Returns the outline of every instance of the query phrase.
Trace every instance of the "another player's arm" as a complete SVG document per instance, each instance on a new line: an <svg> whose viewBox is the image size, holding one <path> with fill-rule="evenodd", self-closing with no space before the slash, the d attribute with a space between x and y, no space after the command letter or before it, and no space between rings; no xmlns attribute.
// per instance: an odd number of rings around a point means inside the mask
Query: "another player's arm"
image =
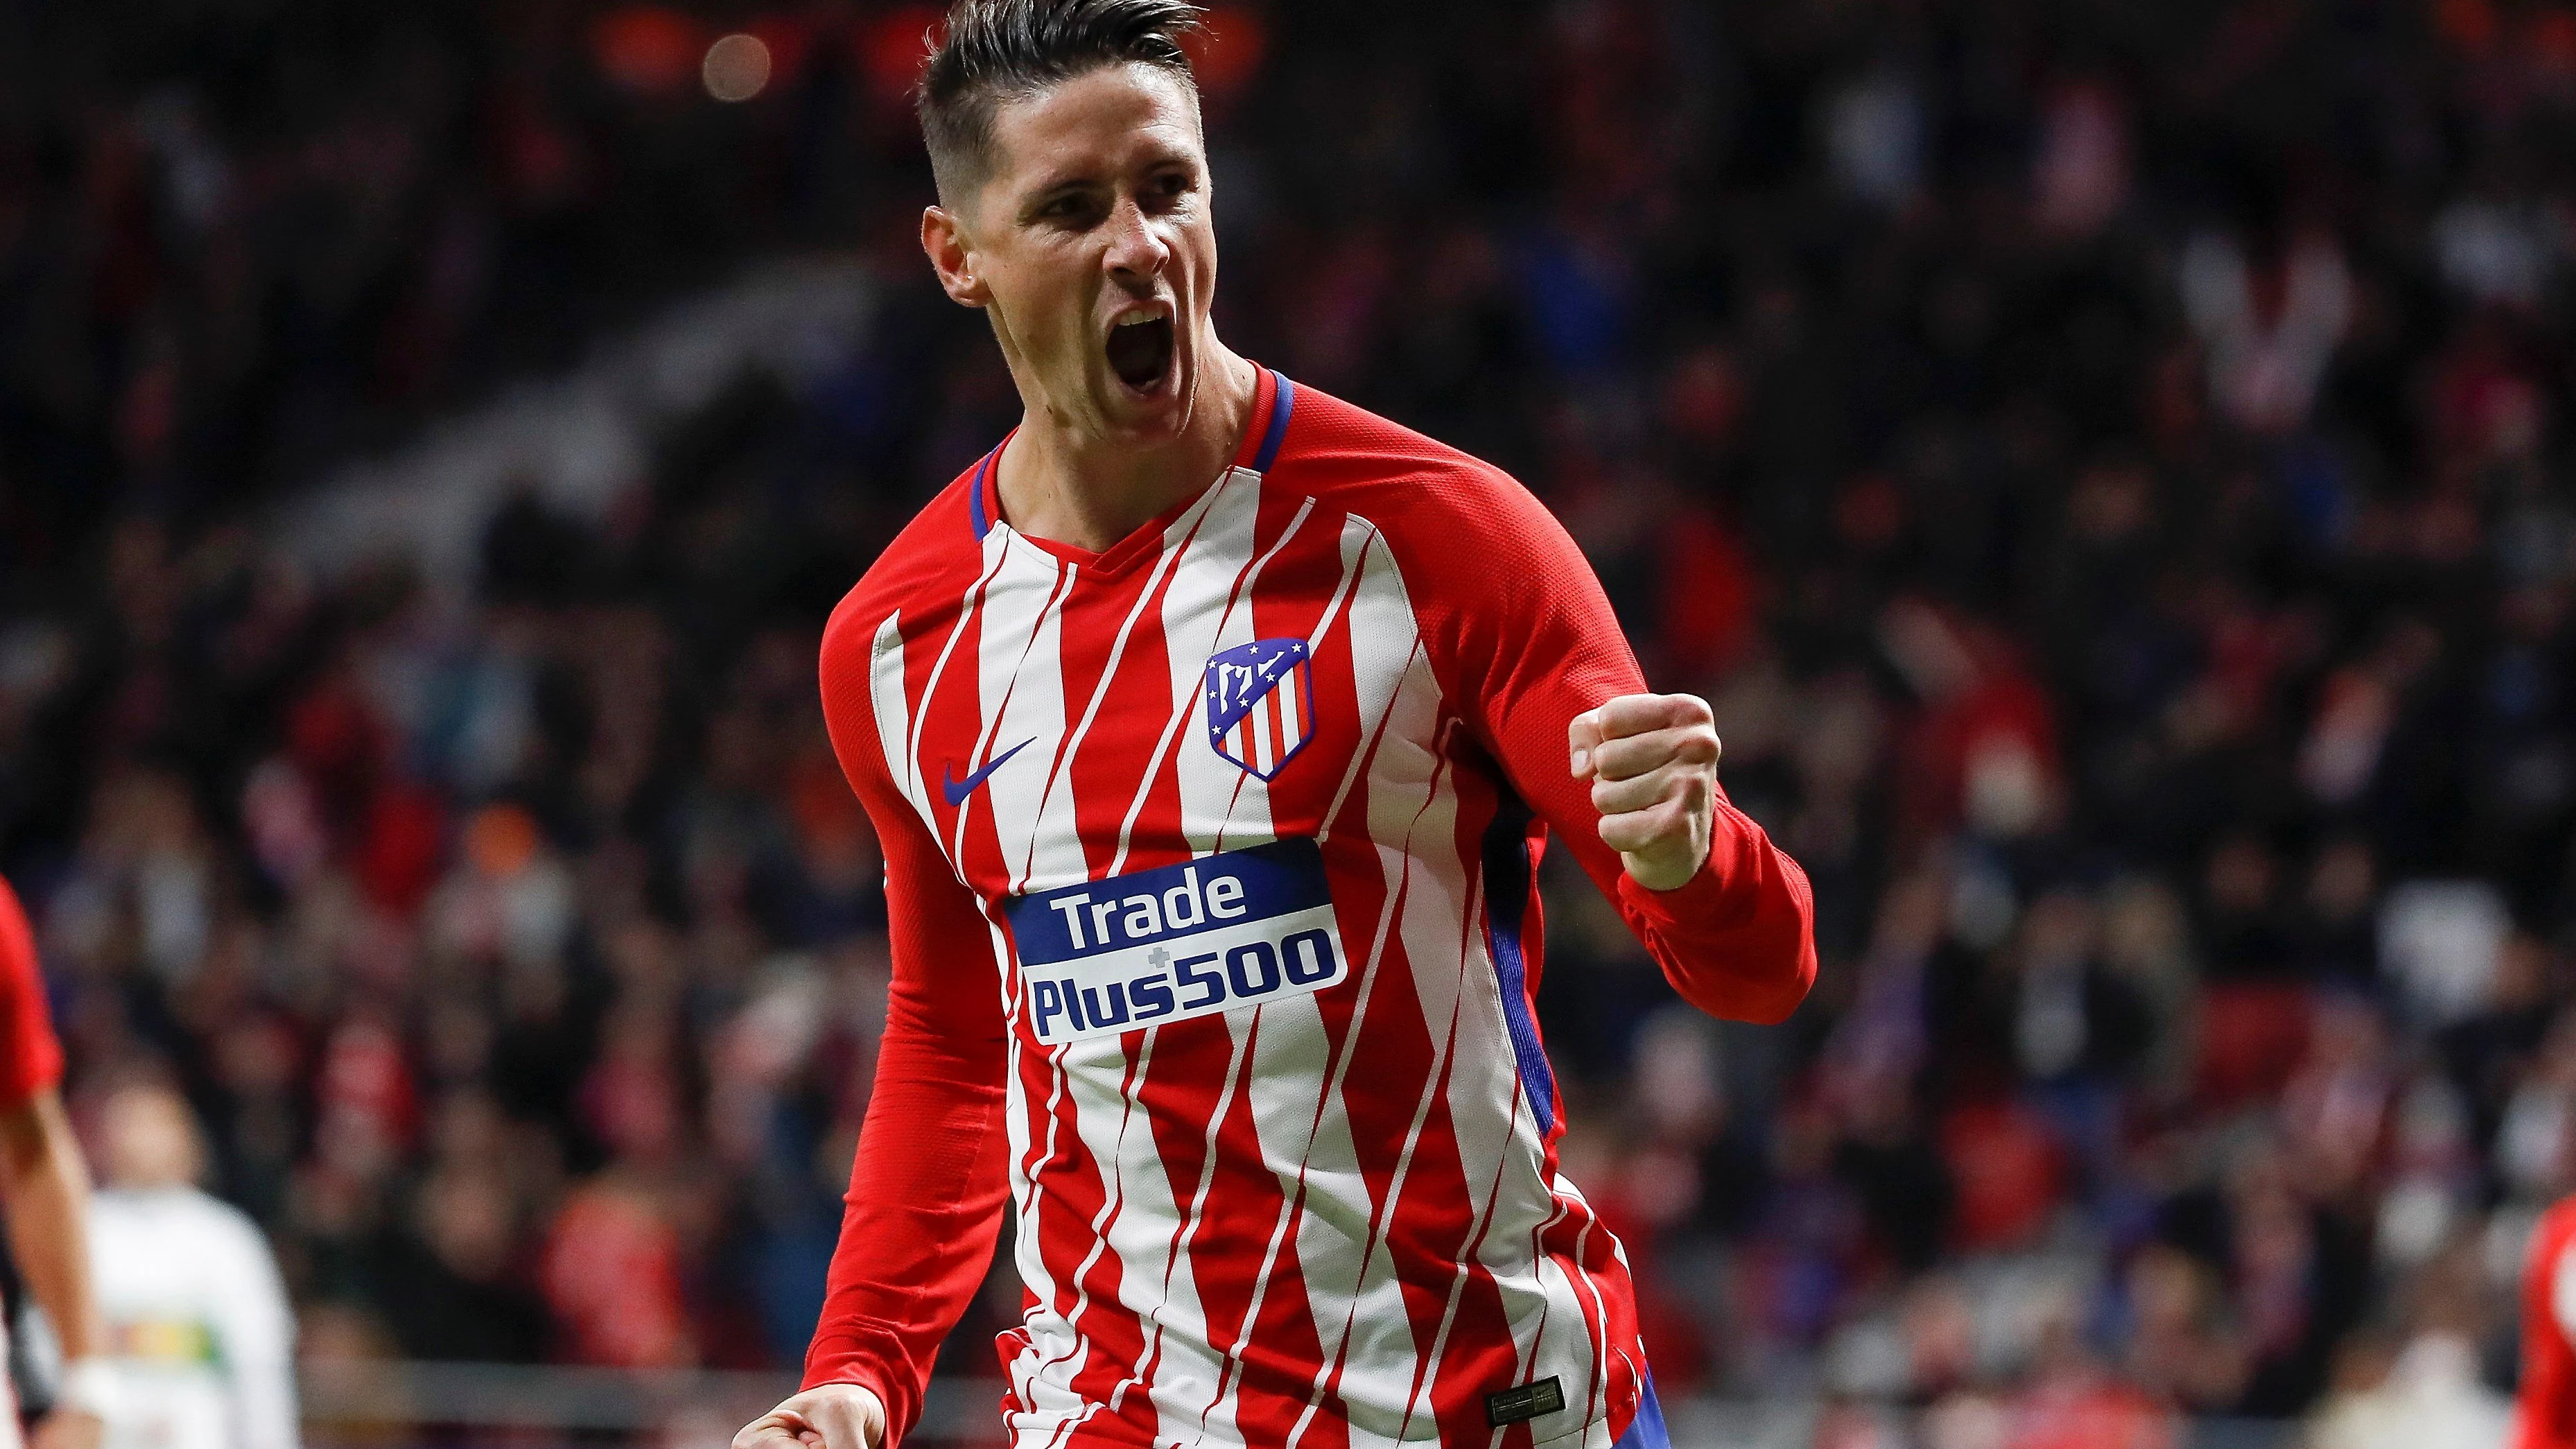
<svg viewBox="0 0 2576 1449"><path fill-rule="evenodd" d="M1680 995L1711 1015L1758 1022L1782 1021L1804 998L1816 971L1811 890L1801 869L1727 799L1716 775L1721 748L1708 704L1695 696L1650 694L1597 578L1563 527L1518 485L1499 479L1466 527L1478 534L1471 547L1422 548L1403 560L1408 574L1427 573L1433 609L1426 623L1436 655L1445 656L1444 681L1511 783L1613 902Z"/></svg>
<svg viewBox="0 0 2576 1449"><path fill-rule="evenodd" d="M1001 1114L1006 1066L1005 1037L986 921L913 810L894 787L876 742L867 689L865 636L851 639L836 630L827 637L822 666L825 712L841 762L878 832L885 859L893 979L872 1094L853 1166L840 1239L832 1260L824 1309L805 1366L805 1388L735 1436L734 1449L877 1449L898 1439L916 1422L935 1351L987 1274L1005 1199L1007 1136Z"/></svg>
<svg viewBox="0 0 2576 1449"><path fill-rule="evenodd" d="M112 1387L98 1352L104 1336L92 1282L87 1227L90 1180L60 1098L63 1054L52 1027L32 931L14 890L0 880L0 1207L6 1208L11 1250L28 1287L51 1321L64 1358L65 1372L56 1406L35 1435L34 1449L94 1449L104 1435L103 1412Z"/></svg>
<svg viewBox="0 0 2576 1449"><path fill-rule="evenodd" d="M11 1250L30 1291L51 1322L68 1368L66 1401L42 1424L34 1440L35 1449L92 1449L102 1438L96 1356L102 1333L91 1275L86 1228L90 1181L57 1087L47 1085L0 1109L0 1203L5 1203Z"/></svg>

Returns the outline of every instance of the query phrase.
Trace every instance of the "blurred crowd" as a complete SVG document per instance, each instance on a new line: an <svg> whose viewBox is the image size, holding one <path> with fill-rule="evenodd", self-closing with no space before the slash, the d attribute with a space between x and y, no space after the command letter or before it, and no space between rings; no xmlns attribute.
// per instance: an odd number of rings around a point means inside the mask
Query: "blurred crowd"
<svg viewBox="0 0 2576 1449"><path fill-rule="evenodd" d="M1788 1028L1728 1029L1687 1014L1578 879L1556 880L1542 1015L1570 1111L1565 1160L1629 1246L1664 1394L1820 1395L1834 1449L1897 1443L1897 1405L1942 1449L2176 1443L2173 1414L2305 1416L2324 1449L2490 1442L2513 1367L2512 1291L2533 1213L2576 1185L2576 142L2576 7L2536 0L1616 0L1412 5L1227 3L1201 51L1226 263L1219 326L1248 354L1507 466L1584 542L1657 684L1716 702L1729 788L1815 879L1824 973ZM928 180L903 98L931 7L160 3L0 10L0 860L39 914L78 1101L138 1075L178 1084L211 1138L214 1186L271 1232L302 1315L303 1352L646 1365L792 1363L816 1314L887 974L874 845L822 738L812 662L823 615L913 508L1010 425L1017 403L981 322L938 296L910 241ZM872 258L885 294L869 336L812 386L751 376L669 432L606 524L575 523L524 493L488 521L475 577L447 580L385 555L322 577L285 562L259 520L319 473L756 254L822 246ZM946 1359L974 1375L1018 1294L999 1274ZM700 59L727 29L761 40L750 99Z"/></svg>

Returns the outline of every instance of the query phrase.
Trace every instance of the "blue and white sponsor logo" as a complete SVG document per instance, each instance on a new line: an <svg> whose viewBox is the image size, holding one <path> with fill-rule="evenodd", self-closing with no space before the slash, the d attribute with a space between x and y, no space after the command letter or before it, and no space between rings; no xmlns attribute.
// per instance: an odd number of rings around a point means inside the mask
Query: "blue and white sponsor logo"
<svg viewBox="0 0 2576 1449"><path fill-rule="evenodd" d="M1346 978L1320 849L1312 839L1296 838L1013 899L1006 908L1020 959L1029 1022L1039 1042L1052 1045L1204 1016L1284 997L1313 994Z"/></svg>

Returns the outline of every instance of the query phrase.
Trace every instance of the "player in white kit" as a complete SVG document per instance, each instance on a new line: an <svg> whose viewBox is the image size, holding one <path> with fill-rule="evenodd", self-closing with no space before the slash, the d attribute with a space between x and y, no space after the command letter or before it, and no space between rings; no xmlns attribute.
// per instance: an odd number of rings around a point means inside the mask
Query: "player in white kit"
<svg viewBox="0 0 2576 1449"><path fill-rule="evenodd" d="M296 1449L298 1437L292 1367L293 1321L270 1249L250 1218L194 1186L203 1159L190 1110L175 1094L160 1086L136 1085L117 1090L100 1113L101 1166L108 1186L94 1197L90 1234L97 1288L115 1380L109 1407L106 1449Z"/></svg>

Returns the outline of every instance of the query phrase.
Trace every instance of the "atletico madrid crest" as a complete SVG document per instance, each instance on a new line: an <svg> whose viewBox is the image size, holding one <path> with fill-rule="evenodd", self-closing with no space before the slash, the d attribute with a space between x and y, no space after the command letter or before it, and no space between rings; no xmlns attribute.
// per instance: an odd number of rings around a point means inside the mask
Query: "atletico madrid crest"
<svg viewBox="0 0 2576 1449"><path fill-rule="evenodd" d="M1302 638L1261 639L1211 656L1206 667L1204 685L1209 744L1216 754L1262 780L1271 780L1306 743L1312 730L1311 675L1308 643Z"/></svg>

